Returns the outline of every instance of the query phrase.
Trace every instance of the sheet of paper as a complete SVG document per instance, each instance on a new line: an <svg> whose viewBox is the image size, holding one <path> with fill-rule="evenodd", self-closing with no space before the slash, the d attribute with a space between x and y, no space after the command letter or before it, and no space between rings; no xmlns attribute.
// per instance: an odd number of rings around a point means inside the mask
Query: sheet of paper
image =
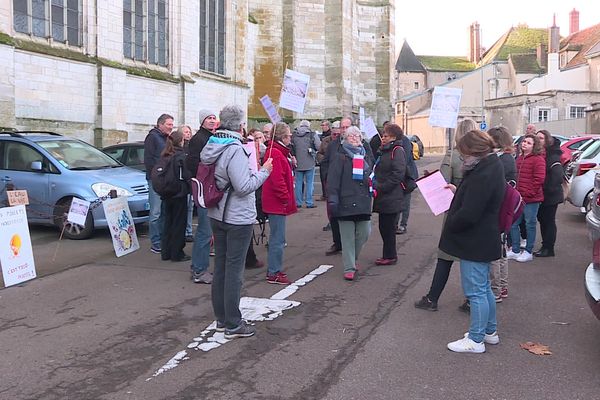
<svg viewBox="0 0 600 400"><path fill-rule="evenodd" d="M74 197L71 204L67 217L67 220L72 223L77 224L81 226L85 226L85 223L90 206L90 202Z"/></svg>
<svg viewBox="0 0 600 400"><path fill-rule="evenodd" d="M274 124L281 122L281 118L276 109L269 96L267 95L266 95L262 97L261 96L260 101L271 122Z"/></svg>
<svg viewBox="0 0 600 400"><path fill-rule="evenodd" d="M447 183L442 175L439 171L433 173L416 181L418 188L435 216L439 215L448 210L452 201L454 195L452 191L445 187Z"/></svg>
<svg viewBox="0 0 600 400"><path fill-rule="evenodd" d="M374 122L371 117L369 117L364 120L364 128L361 124L361 129L365 135L365 139L369 140L373 137L379 134L375 125Z"/></svg>
<svg viewBox="0 0 600 400"><path fill-rule="evenodd" d="M308 91L310 76L292 70L286 69L283 82L279 103L280 108L284 108L299 113L303 113Z"/></svg>
<svg viewBox="0 0 600 400"><path fill-rule="evenodd" d="M452 88L436 86L434 89L431 108L430 110L429 123L431 126L435 126L449 128L456 128L462 93L462 89L458 88Z"/></svg>

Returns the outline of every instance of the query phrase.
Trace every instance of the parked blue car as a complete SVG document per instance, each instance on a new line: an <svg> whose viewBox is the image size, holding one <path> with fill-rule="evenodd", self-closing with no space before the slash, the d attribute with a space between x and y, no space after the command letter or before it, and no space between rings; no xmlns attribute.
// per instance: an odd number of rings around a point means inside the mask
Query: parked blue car
<svg viewBox="0 0 600 400"><path fill-rule="evenodd" d="M16 189L27 189L29 200L27 208L28 221L33 224L54 225L61 229L65 226L64 236L71 239L85 239L91 236L95 228L107 227L107 221L101 204L89 212L84 226L68 223L65 219L73 197L93 202L107 195L111 190L115 190L118 196L126 196L135 224L147 222L149 214L148 187L144 173L125 166L89 144L77 139L50 132L27 131L29 132L0 132L0 202L7 206L6 195L6 185L11 185Z"/></svg>

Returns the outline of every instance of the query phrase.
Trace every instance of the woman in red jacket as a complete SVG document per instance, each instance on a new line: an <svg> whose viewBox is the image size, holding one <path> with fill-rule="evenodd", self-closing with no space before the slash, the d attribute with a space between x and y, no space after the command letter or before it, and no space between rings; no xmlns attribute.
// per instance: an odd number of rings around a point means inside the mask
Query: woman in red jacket
<svg viewBox="0 0 600 400"><path fill-rule="evenodd" d="M284 123L277 123L273 128L271 136L273 140L268 143L264 159L272 158L273 164L273 171L263 185L262 192L262 208L265 214L269 215L270 236L269 236L267 282L269 283L286 285L290 283L286 274L281 271L285 241L285 232L286 216L296 213L297 209L295 200L291 162L290 145L292 136L289 126Z"/></svg>
<svg viewBox="0 0 600 400"><path fill-rule="evenodd" d="M527 134L521 142L520 153L516 160L517 174L517 184L516 188L520 193L525 203L524 213L513 225L511 229L512 249L507 252L507 258L515 260L519 262L527 262L533 260L533 249L536 237L536 220L537 214L540 204L544 199L543 186L546 173L546 162L544 156L541 154L543 150L538 138L532 134ZM520 240L519 225L523 219L525 220L527 236L526 246L524 251L520 253Z"/></svg>

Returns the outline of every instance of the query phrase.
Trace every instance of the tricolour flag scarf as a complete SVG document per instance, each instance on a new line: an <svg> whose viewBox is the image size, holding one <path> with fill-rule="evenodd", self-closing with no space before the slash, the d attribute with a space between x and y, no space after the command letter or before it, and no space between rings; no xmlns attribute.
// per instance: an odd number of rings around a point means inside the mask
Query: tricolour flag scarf
<svg viewBox="0 0 600 400"><path fill-rule="evenodd" d="M352 164L352 174L353 180L357 180L362 181L363 179L364 159L364 155L356 154L353 155Z"/></svg>

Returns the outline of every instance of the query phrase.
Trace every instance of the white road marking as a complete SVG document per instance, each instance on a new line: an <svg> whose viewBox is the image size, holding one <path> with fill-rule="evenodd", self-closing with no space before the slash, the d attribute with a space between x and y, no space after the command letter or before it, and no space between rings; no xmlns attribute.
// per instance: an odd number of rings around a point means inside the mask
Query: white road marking
<svg viewBox="0 0 600 400"><path fill-rule="evenodd" d="M269 299L249 297L244 297L240 299L240 309L242 313L242 318L249 322L264 321L270 321L282 315L284 311L299 306L301 302L284 300L321 274L323 274L333 267L333 265L320 265L320 266L301 278L292 283L273 295ZM203 330L198 337L194 337L191 343L187 345L188 349L200 350L206 352L217 348L230 341L224 337L224 332L216 332L216 321L213 321L210 325ZM147 381L165 372L175 368L183 361L189 359L188 354L186 350L181 350L164 365L155 372Z"/></svg>

